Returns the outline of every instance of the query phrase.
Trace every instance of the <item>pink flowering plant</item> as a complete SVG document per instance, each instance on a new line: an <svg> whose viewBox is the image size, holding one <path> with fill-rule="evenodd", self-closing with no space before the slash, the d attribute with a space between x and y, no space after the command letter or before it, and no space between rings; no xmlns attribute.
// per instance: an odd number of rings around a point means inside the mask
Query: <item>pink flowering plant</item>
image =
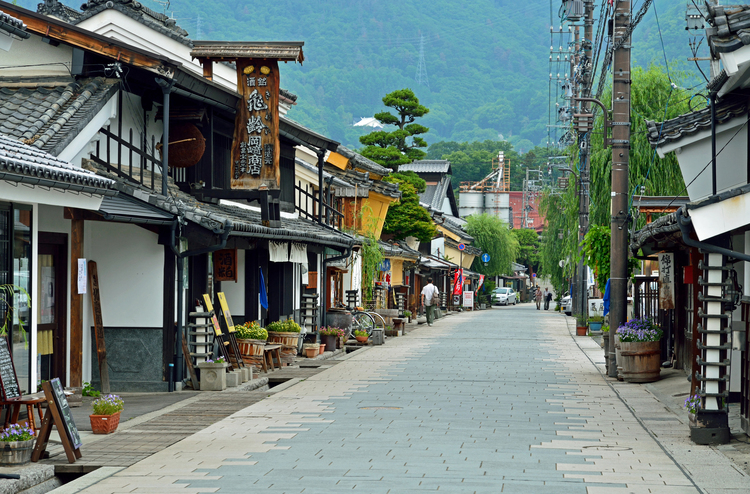
<svg viewBox="0 0 750 494"><path fill-rule="evenodd" d="M34 432L31 428L14 423L16 424L12 424L1 433L0 434L0 442L28 441L34 438Z"/></svg>
<svg viewBox="0 0 750 494"><path fill-rule="evenodd" d="M331 327L324 327L320 328L319 333L322 336L330 336L343 337L344 335L344 330L339 328Z"/></svg>
<svg viewBox="0 0 750 494"><path fill-rule="evenodd" d="M617 328L617 334L622 342L650 342L659 341L663 335L663 331L649 319L634 318Z"/></svg>
<svg viewBox="0 0 750 494"><path fill-rule="evenodd" d="M94 415L112 415L121 411L124 409L124 402L119 396L110 394L93 401L92 404Z"/></svg>

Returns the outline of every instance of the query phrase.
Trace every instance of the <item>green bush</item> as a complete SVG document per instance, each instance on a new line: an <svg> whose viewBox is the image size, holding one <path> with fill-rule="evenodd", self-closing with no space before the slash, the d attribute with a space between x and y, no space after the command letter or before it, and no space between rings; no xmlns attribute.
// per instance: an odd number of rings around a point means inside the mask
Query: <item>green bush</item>
<svg viewBox="0 0 750 494"><path fill-rule="evenodd" d="M268 333L266 329L260 327L258 323L254 321L249 321L242 325L235 326L235 334L236 338L240 339L244 339L267 340L268 336Z"/></svg>
<svg viewBox="0 0 750 494"><path fill-rule="evenodd" d="M301 333L301 328L293 319L289 319L284 321L279 321L273 322L268 325L266 329L269 331L284 333Z"/></svg>

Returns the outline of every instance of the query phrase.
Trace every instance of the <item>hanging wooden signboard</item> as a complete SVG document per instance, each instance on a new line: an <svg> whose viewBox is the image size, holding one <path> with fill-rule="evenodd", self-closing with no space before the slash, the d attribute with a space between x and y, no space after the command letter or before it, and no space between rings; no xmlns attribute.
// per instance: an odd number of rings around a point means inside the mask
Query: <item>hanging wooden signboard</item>
<svg viewBox="0 0 750 494"><path fill-rule="evenodd" d="M215 281L232 281L237 282L237 249L221 249L212 254L214 266L214 275Z"/></svg>
<svg viewBox="0 0 750 494"><path fill-rule="evenodd" d="M240 42L194 41L191 56L200 60L204 69L204 78L213 78L213 62L235 62L237 74L237 91L241 95L236 114L231 156L231 189L276 190L280 188L280 174L279 115L278 111L280 79L278 61L303 61L302 42Z"/></svg>

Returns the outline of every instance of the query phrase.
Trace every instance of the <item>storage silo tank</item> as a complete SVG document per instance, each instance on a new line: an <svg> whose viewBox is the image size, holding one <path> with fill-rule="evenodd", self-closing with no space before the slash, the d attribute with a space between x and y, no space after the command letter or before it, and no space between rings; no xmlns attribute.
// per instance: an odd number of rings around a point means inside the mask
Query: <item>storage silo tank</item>
<svg viewBox="0 0 750 494"><path fill-rule="evenodd" d="M499 218L507 223L510 221L510 207L509 194L506 192L495 192L485 194L485 209L486 213Z"/></svg>
<svg viewBox="0 0 750 494"><path fill-rule="evenodd" d="M481 215L484 211L484 200L482 192L476 192L472 191L468 192L459 192L459 217L466 217L472 215Z"/></svg>

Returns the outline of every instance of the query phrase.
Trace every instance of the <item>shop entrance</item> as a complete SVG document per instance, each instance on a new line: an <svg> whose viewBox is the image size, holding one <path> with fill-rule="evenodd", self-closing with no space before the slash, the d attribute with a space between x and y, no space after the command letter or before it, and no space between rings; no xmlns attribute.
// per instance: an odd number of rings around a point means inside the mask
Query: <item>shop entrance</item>
<svg viewBox="0 0 750 494"><path fill-rule="evenodd" d="M67 334L66 327L67 271L67 234L39 232L37 298L38 302L37 351L38 379L47 380L57 377L63 382L67 382L66 375L67 357L66 350Z"/></svg>

